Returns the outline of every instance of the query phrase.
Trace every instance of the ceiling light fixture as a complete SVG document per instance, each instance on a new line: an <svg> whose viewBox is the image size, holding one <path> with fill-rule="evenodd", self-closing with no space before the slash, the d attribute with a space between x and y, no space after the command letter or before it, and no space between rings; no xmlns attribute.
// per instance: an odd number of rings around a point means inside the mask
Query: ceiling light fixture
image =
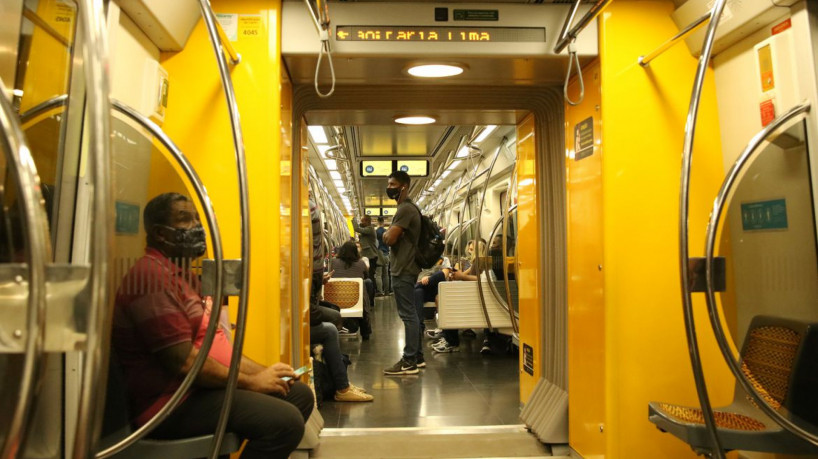
<svg viewBox="0 0 818 459"><path fill-rule="evenodd" d="M329 143L323 126L308 126L308 130L315 144L324 144Z"/></svg>
<svg viewBox="0 0 818 459"><path fill-rule="evenodd" d="M337 171L330 171L329 174L332 179L337 180L341 180L342 178L341 174Z"/></svg>
<svg viewBox="0 0 818 459"><path fill-rule="evenodd" d="M465 66L461 64L446 64L439 63L435 64L421 64L412 66L407 69L407 73L413 76L423 78L441 78L454 76L462 74L465 70Z"/></svg>
<svg viewBox="0 0 818 459"><path fill-rule="evenodd" d="M479 135L474 141L478 143L481 142L487 138L497 127L496 125L486 125Z"/></svg>
<svg viewBox="0 0 818 459"><path fill-rule="evenodd" d="M418 115L416 116L404 116L396 117L394 120L396 123L410 125L422 125L435 123L436 119L432 117L423 115Z"/></svg>
<svg viewBox="0 0 818 459"><path fill-rule="evenodd" d="M447 169L447 170L451 171L458 167L461 163L463 161L459 160L456 160L452 162Z"/></svg>
<svg viewBox="0 0 818 459"><path fill-rule="evenodd" d="M337 164L336 160L332 159L325 159L324 161L327 169L331 171L333 171L337 170Z"/></svg>
<svg viewBox="0 0 818 459"><path fill-rule="evenodd" d="M467 145L465 145L456 153L456 158L464 158L469 156L469 149Z"/></svg>

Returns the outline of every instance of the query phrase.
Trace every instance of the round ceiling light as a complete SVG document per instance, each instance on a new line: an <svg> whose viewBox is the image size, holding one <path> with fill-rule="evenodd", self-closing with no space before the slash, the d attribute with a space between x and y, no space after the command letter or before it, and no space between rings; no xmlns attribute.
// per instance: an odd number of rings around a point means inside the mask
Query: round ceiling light
<svg viewBox="0 0 818 459"><path fill-rule="evenodd" d="M459 75L464 72L464 66L452 64L420 64L408 68L407 73L415 77L428 78L441 78Z"/></svg>
<svg viewBox="0 0 818 459"><path fill-rule="evenodd" d="M428 116L424 116L401 116L394 119L395 123L410 125L422 125L435 123L436 119L432 117Z"/></svg>

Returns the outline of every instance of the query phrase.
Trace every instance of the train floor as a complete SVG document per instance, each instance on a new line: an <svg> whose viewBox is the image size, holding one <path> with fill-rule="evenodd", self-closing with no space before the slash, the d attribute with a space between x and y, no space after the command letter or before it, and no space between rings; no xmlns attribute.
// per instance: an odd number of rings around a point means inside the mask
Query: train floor
<svg viewBox="0 0 818 459"><path fill-rule="evenodd" d="M549 446L541 443L525 429L520 420L518 364L516 354L480 354L484 334L478 329L475 337L461 336L459 352L441 354L432 352L429 339L424 339L424 355L428 366L417 375L407 376L385 376L382 371L400 359L403 343L403 328L393 297L377 298L372 322L373 330L370 340L363 342L359 336L342 338L342 351L350 356L351 364L348 369L351 381L374 395L374 401L363 403L325 401L320 409L324 424L319 445L308 454L312 458L374 457L405 458L486 457L553 457ZM426 327L435 327L434 321L426 321Z"/></svg>
<svg viewBox="0 0 818 459"><path fill-rule="evenodd" d="M520 424L518 361L516 355L482 355L480 351L483 341L483 333L478 329L474 338L462 336L458 352L440 354L433 352L429 344L431 340L424 338L424 355L428 366L417 375L403 376L385 376L382 371L396 362L402 354L403 342L403 325L398 315L393 296L377 298L372 321L373 332L369 340L364 342L359 336L341 338L342 351L350 356L351 364L348 368L350 382L365 388L375 397L370 403L324 402L320 409L326 428L446 427L513 425ZM427 321L427 327L434 327L434 321Z"/></svg>

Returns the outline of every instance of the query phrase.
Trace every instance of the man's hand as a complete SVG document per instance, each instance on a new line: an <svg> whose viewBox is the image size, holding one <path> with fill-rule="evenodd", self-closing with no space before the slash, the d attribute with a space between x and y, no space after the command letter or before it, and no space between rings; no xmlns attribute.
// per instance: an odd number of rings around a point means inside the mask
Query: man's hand
<svg viewBox="0 0 818 459"><path fill-rule="evenodd" d="M290 386L293 384L292 379L289 381L285 381L281 378L286 377L295 378L294 370L288 365L281 363L277 363L256 374L251 376L251 384L248 388L256 392L264 393L277 394L285 397L289 391Z"/></svg>
<svg viewBox="0 0 818 459"><path fill-rule="evenodd" d="M423 276L425 277L421 278L421 284L426 285L430 284L429 283L429 276Z"/></svg>
<svg viewBox="0 0 818 459"><path fill-rule="evenodd" d="M334 270L331 271L323 274L323 284L327 284L332 277L334 273Z"/></svg>

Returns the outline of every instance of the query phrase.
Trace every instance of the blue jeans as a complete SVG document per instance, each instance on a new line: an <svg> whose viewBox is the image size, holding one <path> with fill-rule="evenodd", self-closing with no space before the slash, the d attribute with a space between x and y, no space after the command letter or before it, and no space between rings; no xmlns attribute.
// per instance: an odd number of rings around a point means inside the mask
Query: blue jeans
<svg viewBox="0 0 818 459"><path fill-rule="evenodd" d="M421 328L423 324L422 317L423 310L422 303L419 309L416 306L414 299L414 286L416 279L415 275L407 274L397 276L392 276L392 286L397 305L398 313L404 324L405 332L405 346L403 352L404 359L414 362L417 356L422 354L421 338L422 332Z"/></svg>
<svg viewBox="0 0 818 459"><path fill-rule="evenodd" d="M342 358L342 354L340 348L338 331L335 325L328 322L322 322L321 325L310 326L310 344L321 344L323 348L322 354L324 363L326 364L334 383L336 390L342 390L348 387L349 383L347 370Z"/></svg>

